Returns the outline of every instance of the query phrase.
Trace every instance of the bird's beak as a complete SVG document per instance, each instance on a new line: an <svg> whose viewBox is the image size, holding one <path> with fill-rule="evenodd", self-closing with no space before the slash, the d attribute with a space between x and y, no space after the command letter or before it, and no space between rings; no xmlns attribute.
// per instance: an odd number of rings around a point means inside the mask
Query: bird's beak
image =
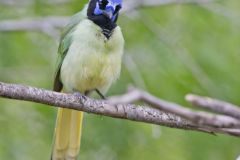
<svg viewBox="0 0 240 160"><path fill-rule="evenodd" d="M103 15L110 19L112 19L113 15L113 12L110 10L104 10L103 13Z"/></svg>

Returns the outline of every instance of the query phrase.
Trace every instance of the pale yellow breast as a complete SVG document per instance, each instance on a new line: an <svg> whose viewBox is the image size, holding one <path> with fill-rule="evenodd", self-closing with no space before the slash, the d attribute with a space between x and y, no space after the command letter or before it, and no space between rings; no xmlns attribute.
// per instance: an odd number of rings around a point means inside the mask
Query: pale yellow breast
<svg viewBox="0 0 240 160"><path fill-rule="evenodd" d="M84 20L79 23L74 32L72 33L73 37L70 47L61 67L61 79L66 90L69 91L77 90L83 93L83 92L95 89L101 90L101 92L105 93L114 81L119 77L121 68L121 63L123 52L124 42L120 27L116 27L110 39L108 41L105 37L101 32L100 26L99 27L89 20Z"/></svg>

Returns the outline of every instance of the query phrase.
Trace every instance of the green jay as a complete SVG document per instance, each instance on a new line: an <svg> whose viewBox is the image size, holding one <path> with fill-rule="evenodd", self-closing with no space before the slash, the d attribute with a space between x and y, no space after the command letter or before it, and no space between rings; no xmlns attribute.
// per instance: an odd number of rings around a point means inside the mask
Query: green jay
<svg viewBox="0 0 240 160"><path fill-rule="evenodd" d="M121 64L124 46L124 41L121 29L116 23L117 21L119 12L122 7L122 0L90 0L83 10L72 17L63 34L60 43L58 51L59 55L59 61L54 82L54 91L60 92L75 93L77 92L83 94L88 95L95 90L100 96L104 95L115 80L120 76ZM79 154L83 116L82 112L73 110L60 108L57 115L53 148L51 159L54 160L76 160Z"/></svg>

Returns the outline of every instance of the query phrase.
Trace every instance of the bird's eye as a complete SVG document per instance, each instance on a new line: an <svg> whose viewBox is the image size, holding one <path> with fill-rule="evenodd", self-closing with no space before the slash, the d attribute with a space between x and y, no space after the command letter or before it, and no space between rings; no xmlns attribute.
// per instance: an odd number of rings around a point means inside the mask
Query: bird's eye
<svg viewBox="0 0 240 160"><path fill-rule="evenodd" d="M99 3L99 8L102 10L104 10L108 4L109 3L108 0L100 0Z"/></svg>
<svg viewBox="0 0 240 160"><path fill-rule="evenodd" d="M118 13L119 11L122 7L120 4L118 5L117 5L115 9L114 14Z"/></svg>

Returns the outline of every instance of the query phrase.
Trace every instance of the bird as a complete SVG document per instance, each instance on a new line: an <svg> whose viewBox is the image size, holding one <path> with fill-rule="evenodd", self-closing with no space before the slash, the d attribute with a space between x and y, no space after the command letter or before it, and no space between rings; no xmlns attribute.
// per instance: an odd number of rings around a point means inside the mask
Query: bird
<svg viewBox="0 0 240 160"><path fill-rule="evenodd" d="M56 72L53 86L53 90L57 92L74 93L82 94L88 96L93 92L98 93L101 98L104 98L111 85L117 80L120 75L121 69L122 58L124 50L124 38L121 29L117 24L119 13L122 7L122 0L89 0L88 4L86 4L82 11L78 12L73 16L64 30L61 38L58 50L58 59ZM83 112L64 108L59 108L58 110L54 136L53 147L51 156L51 160L77 160L79 154L82 128Z"/></svg>

